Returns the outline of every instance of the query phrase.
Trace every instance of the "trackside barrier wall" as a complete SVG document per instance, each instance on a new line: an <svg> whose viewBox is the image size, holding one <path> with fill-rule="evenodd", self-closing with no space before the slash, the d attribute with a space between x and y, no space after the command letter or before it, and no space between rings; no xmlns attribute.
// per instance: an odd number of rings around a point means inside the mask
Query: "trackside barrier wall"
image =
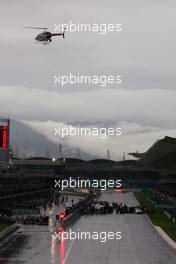
<svg viewBox="0 0 176 264"><path fill-rule="evenodd" d="M65 218L61 223L61 227L63 227L65 229L69 226L71 225L79 219L80 215L80 210L78 210L80 209L76 210L70 215Z"/></svg>
<svg viewBox="0 0 176 264"><path fill-rule="evenodd" d="M84 202L80 204L80 206L73 211L72 214L71 214L68 216L62 221L61 222L61 227L63 227L65 229L72 224L78 220L81 215L82 210L86 207L86 204L91 202L93 201L95 197L91 194L83 201ZM96 197L99 196L98 194Z"/></svg>

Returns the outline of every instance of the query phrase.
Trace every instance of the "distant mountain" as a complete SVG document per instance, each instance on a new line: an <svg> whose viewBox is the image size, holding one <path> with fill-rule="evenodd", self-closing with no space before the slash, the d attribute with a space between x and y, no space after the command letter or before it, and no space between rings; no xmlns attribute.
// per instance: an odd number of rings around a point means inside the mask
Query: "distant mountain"
<svg viewBox="0 0 176 264"><path fill-rule="evenodd" d="M43 135L33 129L27 125L21 122L13 120L11 120L10 139L11 144L14 155L21 157L39 156L43 156L58 157L59 155L59 145L55 144ZM77 157L77 151L76 149L72 149L67 146L63 146L63 148L62 152L64 157ZM81 158L87 160L95 158L95 157L81 151Z"/></svg>

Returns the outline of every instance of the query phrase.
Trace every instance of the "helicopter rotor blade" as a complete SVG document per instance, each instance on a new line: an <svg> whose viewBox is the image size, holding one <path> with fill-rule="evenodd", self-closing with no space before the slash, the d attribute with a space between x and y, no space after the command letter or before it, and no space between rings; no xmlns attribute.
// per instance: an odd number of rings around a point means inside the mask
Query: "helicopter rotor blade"
<svg viewBox="0 0 176 264"><path fill-rule="evenodd" d="M22 28L35 29L40 29L47 30L49 28L45 27L29 27L23 26Z"/></svg>

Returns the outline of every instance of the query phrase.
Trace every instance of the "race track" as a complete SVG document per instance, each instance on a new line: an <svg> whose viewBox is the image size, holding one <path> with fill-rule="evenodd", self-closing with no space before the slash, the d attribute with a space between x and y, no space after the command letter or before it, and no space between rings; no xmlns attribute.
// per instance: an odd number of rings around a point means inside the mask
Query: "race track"
<svg viewBox="0 0 176 264"><path fill-rule="evenodd" d="M16 234L15 238L3 249L1 256L1 263L15 264L19 263L34 264L114 264L176 264L176 251L169 246L157 232L146 215L135 215L131 214L123 215L116 215L115 213L112 215L103 215L83 216L75 225L71 227L71 230L77 232L83 231L92 233L93 232L122 232L122 240L107 240L106 244L98 240L89 239L85 240L64 240L64 242L59 242L51 232L53 227L52 218L51 216L49 230L47 227L33 226L28 226L20 233ZM106 192L101 196L101 200L105 200L125 203L129 206L133 206L137 205L137 201L132 193L110 193ZM22 245L22 240L25 243Z"/></svg>

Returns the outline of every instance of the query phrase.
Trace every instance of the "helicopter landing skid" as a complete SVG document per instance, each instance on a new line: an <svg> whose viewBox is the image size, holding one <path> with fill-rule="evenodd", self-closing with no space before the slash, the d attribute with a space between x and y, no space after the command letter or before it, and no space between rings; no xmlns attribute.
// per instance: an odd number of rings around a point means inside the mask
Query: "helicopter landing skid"
<svg viewBox="0 0 176 264"><path fill-rule="evenodd" d="M49 45L51 41L36 41L35 43L43 45Z"/></svg>

